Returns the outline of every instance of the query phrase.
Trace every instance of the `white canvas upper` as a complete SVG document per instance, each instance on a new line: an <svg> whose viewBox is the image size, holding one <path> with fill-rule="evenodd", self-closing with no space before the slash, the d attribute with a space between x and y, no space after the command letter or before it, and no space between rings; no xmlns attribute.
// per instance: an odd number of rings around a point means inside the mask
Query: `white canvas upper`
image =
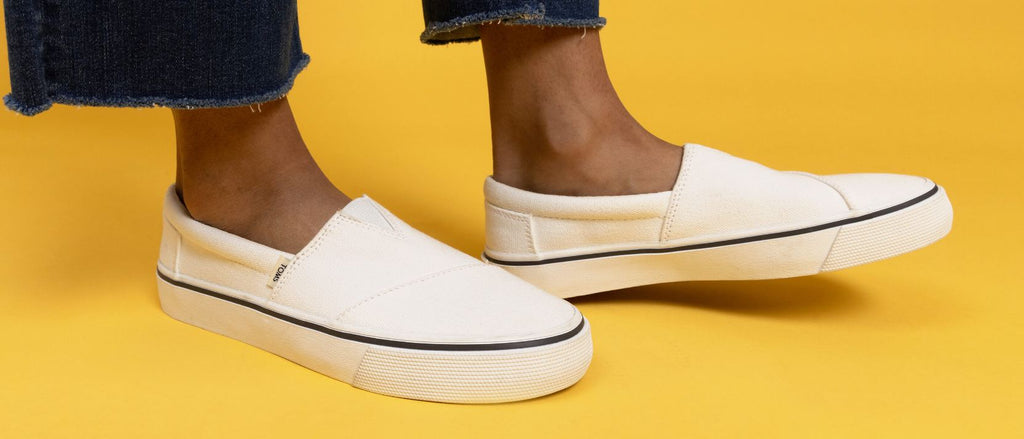
<svg viewBox="0 0 1024 439"><path fill-rule="evenodd" d="M173 226L165 233L179 232L161 252L160 265L165 274L229 292L273 310L282 311L339 330L390 339L442 343L463 343L526 340L564 333L579 324L582 316L571 304L551 296L500 269L451 248L410 227L367 196L356 199L330 219L308 246L294 256L199 223L186 215L172 190L167 195L171 209L166 218ZM279 257L290 261L277 283L267 286L277 271Z"/></svg>
<svg viewBox="0 0 1024 439"><path fill-rule="evenodd" d="M500 269L451 248L410 227L367 196L355 199L331 218L309 244L297 254L282 252L197 222L189 216L172 188L165 196L164 233L157 270L175 284L210 290L261 308L266 315L276 313L332 331L375 340L419 344L426 354L445 355L444 367L451 367L449 356L459 354L440 349L430 353L431 345L488 345L528 342L565 335L575 330L587 341L574 341L571 361L545 366L581 376L582 349L589 352L589 334L579 329L585 325L582 315L571 305ZM530 392L510 396L499 389L475 399L463 395L445 396L423 391L371 390L413 398L462 402L481 402L537 396L536 392L555 391L541 385ZM358 379L359 359L346 359L351 363L344 372L327 373L349 383ZM394 387L386 375L378 385ZM509 384L514 383L516 371L509 371ZM382 348L369 341L370 350ZM579 376L560 379L575 382ZM472 355L473 348L461 349ZM302 363L304 358L290 358Z"/></svg>
<svg viewBox="0 0 1024 439"><path fill-rule="evenodd" d="M485 258L507 268L517 265L512 271L547 290L573 288L559 281L558 286L536 279L558 277L555 266L548 267L543 274L534 273L544 261L558 262L596 255L600 257L629 257L620 253L644 250L651 254L677 248L696 250L695 246L768 236L854 219L907 202L937 187L927 178L889 174L852 174L821 176L800 172L782 172L699 144L686 144L680 170L672 191L624 196L564 196L540 194L517 189L488 178L485 182L487 228ZM829 247L837 238L841 227L838 223L830 232L812 233L800 238L806 250L798 261L780 254L794 250L794 242L778 241L775 247L759 244L751 246L742 258L729 257L718 265L732 264L735 269L682 273L680 279L733 279L789 276L819 271L829 254ZM744 258L756 258L762 266L770 262L781 268L776 276L762 269L743 272ZM643 284L644 275L619 274L632 279L618 286ZM665 275L652 276L662 282L673 277ZM587 275L585 270L569 270L576 275ZM601 270L606 270L611 262L603 261Z"/></svg>

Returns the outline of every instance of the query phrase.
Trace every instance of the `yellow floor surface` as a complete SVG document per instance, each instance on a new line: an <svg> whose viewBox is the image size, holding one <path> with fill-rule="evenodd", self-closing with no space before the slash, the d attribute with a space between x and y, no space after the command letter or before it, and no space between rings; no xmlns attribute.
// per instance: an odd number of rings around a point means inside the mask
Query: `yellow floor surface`
<svg viewBox="0 0 1024 439"><path fill-rule="evenodd" d="M827 173L867 171L925 175L945 186L955 208L955 225L949 237L927 249L879 263L814 277L755 282L701 282L640 287L573 301L592 321L596 353L590 371L578 385L549 397L509 405L459 406L402 400L366 393L244 344L171 320L159 310L154 281L162 194L173 177L173 133L168 110L57 108L31 119L0 111L0 438L288 438L460 437L885 438L1024 438L1022 206L1024 139L1024 3L1015 0L686 1L607 2L601 7L610 24L601 34L614 81L628 107L649 128L672 142L701 142L777 168ZM479 45L425 47L416 40L422 24L418 2L300 1L302 36L313 61L290 96L307 141L331 179L350 195L369 193L413 225L472 255L483 247L482 180L490 171L486 92ZM8 71L0 67L0 88L7 90Z"/></svg>

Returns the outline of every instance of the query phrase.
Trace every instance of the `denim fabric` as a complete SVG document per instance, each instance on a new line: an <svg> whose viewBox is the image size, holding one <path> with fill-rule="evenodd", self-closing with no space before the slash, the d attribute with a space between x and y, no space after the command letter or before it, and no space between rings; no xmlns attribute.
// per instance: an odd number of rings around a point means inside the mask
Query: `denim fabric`
<svg viewBox="0 0 1024 439"><path fill-rule="evenodd" d="M499 22L512 25L530 25L560 27L598 28L605 25L605 19L599 16L599 0L422 0L425 25L426 29L421 35L421 41L427 44L442 44L479 40L478 25L491 22Z"/></svg>
<svg viewBox="0 0 1024 439"><path fill-rule="evenodd" d="M239 2L234 0L99 0L77 1L35 0L4 0L12 89L12 93L4 97L4 103L13 110L30 116L45 110L55 103L102 106L161 106L178 108L236 106L272 100L282 96L289 90L295 77L310 60L303 52L299 38L295 0L264 0Z"/></svg>
<svg viewBox="0 0 1024 439"><path fill-rule="evenodd" d="M272 100L287 94L297 74L309 63L309 58L302 50L297 23L296 0L141 0L125 1L107 0L69 1L47 0L4 0L12 91L3 101L10 109L30 116L42 112L55 103L96 106L193 108L239 106ZM479 39L478 24L499 21L508 24L591 28L604 26L605 20L598 16L598 0L422 0L426 28L420 40L431 45Z"/></svg>

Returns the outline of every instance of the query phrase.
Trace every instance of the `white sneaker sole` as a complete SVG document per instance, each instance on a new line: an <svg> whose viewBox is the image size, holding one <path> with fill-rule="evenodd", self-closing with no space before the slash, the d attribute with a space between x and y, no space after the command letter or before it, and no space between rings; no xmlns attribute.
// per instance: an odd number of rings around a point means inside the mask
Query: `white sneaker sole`
<svg viewBox="0 0 1024 439"><path fill-rule="evenodd" d="M563 298L643 285L692 280L740 280L782 278L816 274L885 259L929 245L947 235L952 225L952 207L943 189L936 185L932 190L914 199L893 207L845 220L790 231L710 243L617 251L536 261L500 261L484 256L485 261L499 266L549 292Z"/></svg>
<svg viewBox="0 0 1024 439"><path fill-rule="evenodd" d="M328 376L372 392L404 398L451 403L488 403L514 401L539 397L567 388L581 379L590 364L592 349L589 325L584 318L573 331L546 339L522 342L464 345L450 344L425 344L379 339L336 331L275 312L245 301L172 279L158 271L157 280L161 306L167 314L178 320L258 347Z"/></svg>

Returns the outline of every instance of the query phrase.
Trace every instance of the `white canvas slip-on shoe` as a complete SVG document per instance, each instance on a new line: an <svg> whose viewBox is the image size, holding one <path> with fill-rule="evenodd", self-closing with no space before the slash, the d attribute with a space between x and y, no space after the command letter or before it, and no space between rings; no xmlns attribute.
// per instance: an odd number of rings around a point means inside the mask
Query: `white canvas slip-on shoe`
<svg viewBox="0 0 1024 439"><path fill-rule="evenodd" d="M508 186L489 178L485 181L486 237L484 261L503 268L555 295L569 297L648 284L690 280L730 280L783 278L836 270L883 259L927 246L945 236L952 227L952 208L944 189L926 178L891 174L851 174L819 176L800 172L782 172L697 144L685 144L679 176L671 191L623 196L563 196L534 193Z"/></svg>
<svg viewBox="0 0 1024 439"><path fill-rule="evenodd" d="M575 307L494 266L489 265L449 247L410 227L367 196L355 199L334 215L303 250L292 255L203 224L191 218L172 187L165 196L163 231L157 273L159 297L163 310L175 319L248 343L321 373L369 391L404 398L457 403L483 403L521 400L557 392L579 381L589 366L592 350L589 324Z"/></svg>

